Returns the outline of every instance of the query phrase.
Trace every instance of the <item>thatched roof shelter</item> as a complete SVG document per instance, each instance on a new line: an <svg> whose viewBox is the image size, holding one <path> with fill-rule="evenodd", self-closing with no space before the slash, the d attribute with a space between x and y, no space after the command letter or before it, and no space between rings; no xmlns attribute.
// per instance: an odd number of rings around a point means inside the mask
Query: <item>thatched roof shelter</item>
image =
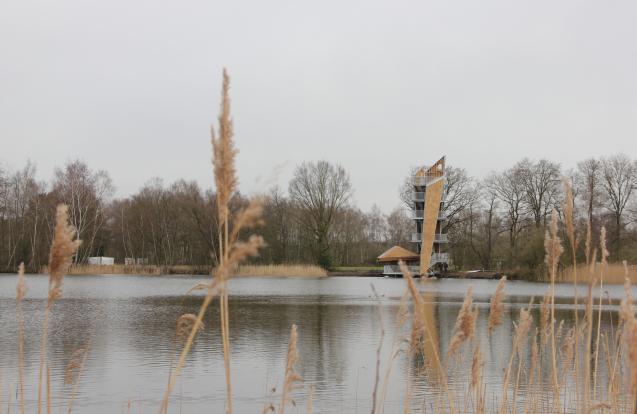
<svg viewBox="0 0 637 414"><path fill-rule="evenodd" d="M394 246L389 249L383 253L377 258L378 262L396 262L400 260L406 261L412 261L419 260L419 254L410 251L402 247L398 246Z"/></svg>

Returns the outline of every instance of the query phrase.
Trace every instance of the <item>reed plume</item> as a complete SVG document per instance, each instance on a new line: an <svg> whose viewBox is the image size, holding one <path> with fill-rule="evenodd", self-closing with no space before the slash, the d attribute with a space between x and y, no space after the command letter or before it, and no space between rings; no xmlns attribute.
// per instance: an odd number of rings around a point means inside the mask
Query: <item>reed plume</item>
<svg viewBox="0 0 637 414"><path fill-rule="evenodd" d="M219 128L219 132L218 137L215 133L214 128L211 128L211 140L213 151L212 164L213 164L216 189L217 205L221 222L219 223L220 227L228 225L229 210L228 206L231 197L236 189L237 183L235 164L235 158L238 152L235 148L233 139L234 133L233 121L230 114L230 98L229 94L230 86L230 79L226 69L224 67L222 75L222 86L220 112L218 116Z"/></svg>
<svg viewBox="0 0 637 414"><path fill-rule="evenodd" d="M280 414L284 414L286 405L288 403L293 402L290 397L290 392L293 390L295 383L302 379L295 369L295 365L298 361L297 342L297 327L294 323L291 328L286 361L285 376L279 412Z"/></svg>
<svg viewBox="0 0 637 414"><path fill-rule="evenodd" d="M45 310L42 337L41 338L40 363L38 377L38 414L41 414L42 385L43 375L46 362L46 345L48 334L49 315L53 303L62 296L62 284L65 273L81 243L81 240L73 240L76 233L75 228L69 223L68 216L68 207L62 204L57 206L56 217L56 221L53 241L50 250L48 269L49 269L49 280L48 299Z"/></svg>
<svg viewBox="0 0 637 414"><path fill-rule="evenodd" d="M61 289L64 276L71 262L81 243L81 240L73 240L76 233L75 228L69 223L68 216L68 208L65 204L57 206L55 233L50 251L48 268L49 270L49 306L55 300L61 297L62 293Z"/></svg>
<svg viewBox="0 0 637 414"><path fill-rule="evenodd" d="M506 276L502 276L490 301L490 309L488 321L488 331L490 336L494 329L502 323L502 317L504 310L504 305L503 301L504 297L504 291L506 280Z"/></svg>
<svg viewBox="0 0 637 414"><path fill-rule="evenodd" d="M18 330L18 393L20 414L24 414L25 410L24 399L24 321L22 309L22 302L27 290L24 275L24 263L19 264L18 277L18 281L16 287L16 306Z"/></svg>
<svg viewBox="0 0 637 414"><path fill-rule="evenodd" d="M461 345L467 340L473 337L475 330L475 326L477 314L477 308L473 308L472 296L474 287L470 286L467 291L461 308L457 317L454 331L454 335L450 341L447 356L448 360L455 355L456 355Z"/></svg>

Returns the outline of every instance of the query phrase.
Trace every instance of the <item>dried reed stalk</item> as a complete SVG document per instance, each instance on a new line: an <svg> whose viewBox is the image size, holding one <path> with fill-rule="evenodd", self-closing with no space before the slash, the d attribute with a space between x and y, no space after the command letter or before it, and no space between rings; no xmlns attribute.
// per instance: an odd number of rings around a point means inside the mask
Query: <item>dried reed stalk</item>
<svg viewBox="0 0 637 414"><path fill-rule="evenodd" d="M42 396L42 387L43 373L46 362L46 346L48 334L49 315L51 308L55 301L63 295L61 289L64 276L81 242L80 240L73 240L77 230L69 223L68 216L68 207L62 204L57 207L54 237L50 250L48 269L49 269L49 283L47 304L45 308L44 320L41 340L40 359L40 363L38 375L38 402L37 408L38 414L41 414Z"/></svg>
<svg viewBox="0 0 637 414"><path fill-rule="evenodd" d="M575 351L576 338L577 334L575 327L572 327L567 333L564 339L560 348L561 360L562 373L561 386L562 390L566 385L566 380L573 367Z"/></svg>
<svg viewBox="0 0 637 414"><path fill-rule="evenodd" d="M606 230L603 226L600 233L601 270L600 268L600 291L598 312L597 333L596 338L594 367L593 388L593 399L596 399L597 387L598 365L599 348L601 329L602 302L603 298L603 281L605 269L607 265L607 259L609 255L606 245Z"/></svg>
<svg viewBox="0 0 637 414"><path fill-rule="evenodd" d="M378 398L378 387L380 379L380 370L381 356L382 346L384 341L385 333L383 319L382 310L379 297L377 293L373 284L371 284L371 288L373 292L375 298L378 303L378 308L380 331L380 336L378 346L376 352L376 360L374 380L374 384L372 394L372 406L371 413L374 414L378 412L379 403Z"/></svg>
<svg viewBox="0 0 637 414"><path fill-rule="evenodd" d="M551 314L550 310L551 308L551 290L549 287L543 297L543 300L540 309L540 338L542 346L546 346L549 337Z"/></svg>
<svg viewBox="0 0 637 414"><path fill-rule="evenodd" d="M46 370L46 412L47 414L51 414L51 374L50 367L47 363Z"/></svg>
<svg viewBox="0 0 637 414"><path fill-rule="evenodd" d="M558 233L558 222L557 211L553 208L551 219L550 232L547 230L545 241L546 259L546 263L550 273L551 287L551 319L550 323L551 333L551 351L552 373L554 392L554 407L560 407L560 396L558 376L556 343L555 330L555 281L557 273L557 267L559 262L559 258L563 251Z"/></svg>
<svg viewBox="0 0 637 414"><path fill-rule="evenodd" d="M308 414L312 414L313 412L313 401L315 388L312 384L309 388L309 393L308 395L306 413Z"/></svg>
<svg viewBox="0 0 637 414"><path fill-rule="evenodd" d="M407 281L407 285L412 297L414 307L412 325L412 333L411 346L423 346L422 336L427 335L427 339L432 345L434 366L439 380L442 385L447 397L449 408L448 412L452 413L456 413L454 398L448 384L446 373L442 365L441 359L431 332L426 326L425 318L424 303L422 298L414 283L412 275L407 266L400 260L399 265L404 277ZM417 343L414 339L418 339Z"/></svg>
<svg viewBox="0 0 637 414"><path fill-rule="evenodd" d="M588 292L585 310L586 332L586 344L584 374L584 392L585 396L584 401L584 409L590 405L590 388L591 358L592 351L591 350L593 319L593 301L592 290L596 283L595 278L591 275L588 287Z"/></svg>
<svg viewBox="0 0 637 414"><path fill-rule="evenodd" d="M625 290L625 296L621 302L620 307L620 317L623 324L623 331L622 335L627 351L630 374L630 386L629 393L633 395L631 411L637 412L637 404L634 402L637 397L637 319L633 307L633 300L629 278L627 278L624 286Z"/></svg>
<svg viewBox="0 0 637 414"><path fill-rule="evenodd" d="M502 276L490 301L490 309L488 321L488 331L490 336L494 329L502 323L502 317L504 310L504 305L503 301L504 297L504 291L506 280L506 276Z"/></svg>
<svg viewBox="0 0 637 414"><path fill-rule="evenodd" d="M301 377L295 370L295 365L298 361L297 342L298 337L296 324L293 324L291 328L286 361L285 376L279 410L279 414L284 414L286 405L293 402L290 397L290 394L294 387L295 383L301 381Z"/></svg>
<svg viewBox="0 0 637 414"><path fill-rule="evenodd" d="M208 291L205 297L182 349L175 368L171 373L159 412L161 414L167 412L168 400L194 341L197 330L202 322L206 311L215 296L219 294L220 312L220 324L224 356L224 366L226 382L226 413L233 413L232 402L232 385L230 371L229 319L227 282L234 274L238 265L247 258L257 255L264 242L260 236L251 235L246 242L238 241L239 233L244 229L260 224L262 212L262 203L260 199L253 199L246 208L234 216L232 233L229 229L229 201L235 192L237 183L235 168L235 157L238 151L234 148L232 120L230 116L229 77L224 68L221 101L221 110L218 118L220 131L218 138L212 130L213 163L217 195L220 256L219 265L212 273L212 281L203 287ZM202 288L199 284L195 289Z"/></svg>
<svg viewBox="0 0 637 414"><path fill-rule="evenodd" d="M401 346L400 348L401 341L397 340L393 344L384 377L380 395L377 406L378 408L377 412L380 414L384 414L384 404L386 400L389 385L390 377L395 360L398 356L401 351Z"/></svg>
<svg viewBox="0 0 637 414"><path fill-rule="evenodd" d="M8 386L8 397L7 410L7 414L11 414L12 402L12 394L13 396L12 387L10 383ZM1 400L0 402L0 408L1 406Z"/></svg>
<svg viewBox="0 0 637 414"><path fill-rule="evenodd" d="M16 288L16 306L18 330L18 393L20 414L25 414L24 393L24 321L22 309L22 302L27 290L24 275L24 263L21 263L19 267L18 276L18 280Z"/></svg>
<svg viewBox="0 0 637 414"><path fill-rule="evenodd" d="M531 299L531 303L529 304L528 308L520 310L520 315L518 323L515 329L515 334L513 340L513 345L505 373L502 392L502 400L500 408L500 412L508 412L508 388L510 375L514 358L516 354L519 354L521 346L526 339L529 330L533 322L533 318L530 312L531 306L533 299Z"/></svg>
<svg viewBox="0 0 637 414"><path fill-rule="evenodd" d="M565 197L563 209L564 211L564 218L568 237L571 248L571 252L573 267L574 304L574 313L576 332L579 328L579 321L578 298L579 297L578 288L577 260L576 253L578 242L575 232L574 217L574 200L571 181L564 178ZM575 377L576 400L579 402L579 394L580 390L579 383L579 360L578 356L579 348L579 335L575 333L574 337L575 341L574 345L575 353L575 364L574 368L575 372L574 379ZM586 252L587 258L588 261L588 252Z"/></svg>
<svg viewBox="0 0 637 414"><path fill-rule="evenodd" d="M469 389L473 392L473 397L475 404L476 413L480 413L484 412L484 399L481 391L482 389L482 375L483 361L481 351L478 344L475 348L472 359L471 370L471 377ZM466 404L465 406L465 413L466 411Z"/></svg>
<svg viewBox="0 0 637 414"><path fill-rule="evenodd" d="M538 369L539 352L537 339L538 333L537 328L536 331L532 338L531 353L531 359L529 371L529 378L527 388L527 397L525 401L525 406L524 413L526 414L533 411L538 411L533 408L535 400L534 399L536 395L535 388L535 384L536 378L540 378L540 376L535 374Z"/></svg>

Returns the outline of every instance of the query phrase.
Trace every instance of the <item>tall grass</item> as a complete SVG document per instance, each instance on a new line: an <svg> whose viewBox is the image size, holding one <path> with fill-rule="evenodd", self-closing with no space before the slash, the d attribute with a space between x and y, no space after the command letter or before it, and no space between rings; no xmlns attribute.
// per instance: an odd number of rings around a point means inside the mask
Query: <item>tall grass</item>
<svg viewBox="0 0 637 414"><path fill-rule="evenodd" d="M315 265L241 265L235 273L239 276L253 276L276 277L327 277L327 272L322 268Z"/></svg>
<svg viewBox="0 0 637 414"><path fill-rule="evenodd" d="M18 335L18 393L20 414L24 414L25 410L24 395L24 321L22 309L22 302L27 290L24 278L24 263L21 263L19 267L18 276L18 280L16 288L16 305L17 313ZM2 388L0 386L0 394Z"/></svg>
<svg viewBox="0 0 637 414"><path fill-rule="evenodd" d="M632 284L637 284L637 265L626 265L626 269L622 263L606 263L604 266L604 283L607 284L623 285L627 277ZM572 265L563 270L560 275L560 282L582 282L581 275L589 275L590 265L582 264L577 264L575 271ZM594 264L595 269L599 269L601 265L599 262ZM580 275L576 280L575 274Z"/></svg>
<svg viewBox="0 0 637 414"><path fill-rule="evenodd" d="M67 275L142 275L157 276L170 274L181 275L203 275L210 274L210 267L202 265L123 265L119 264L111 265L100 265L79 264L68 267ZM262 276L305 277L323 277L327 276L327 272L322 268L316 265L298 264L273 264L269 265L240 265L234 273L238 276ZM48 273L48 266L42 267L42 273Z"/></svg>

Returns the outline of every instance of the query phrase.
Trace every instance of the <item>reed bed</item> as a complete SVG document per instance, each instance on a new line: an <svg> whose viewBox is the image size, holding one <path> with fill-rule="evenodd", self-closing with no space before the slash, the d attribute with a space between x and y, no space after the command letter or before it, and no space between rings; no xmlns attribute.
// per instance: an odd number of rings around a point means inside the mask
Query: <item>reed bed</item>
<svg viewBox="0 0 637 414"><path fill-rule="evenodd" d="M506 291L506 277L501 279L490 301L487 330L488 340L500 330L511 330L513 334L508 354L495 356L481 350L476 338L476 320L480 311L473 301L473 289L468 289L456 320L452 337L445 342L439 337L428 295L428 283L417 283L405 265L401 263L406 283L405 292L396 316L398 339L394 343L381 381L381 351L385 330L379 302L380 341L378 347L374 387L369 392L373 414L383 414L390 372L397 356L402 353L409 358L403 412L466 413L541 413L592 412L637 413L637 322L630 285L634 269L624 263L621 267L607 263L608 253L605 242L605 229L600 233L600 246L591 246L590 228L586 237L586 265L574 264L572 275L566 279L587 284L584 315L580 320L577 307L573 310L575 325L566 331L563 320L556 320L555 289L563 242L558 236L558 218L554 211L545 241L549 286L541 303L533 298L520 309L514 322L508 325L503 322ZM197 335L203 327L207 308L217 299L220 312L221 345L223 349L226 384L226 413L233 414L233 403L228 292L227 281L241 273L281 275L285 267L240 266L244 260L257 254L264 242L258 235L240 241L239 234L261 222L261 205L258 197L234 216L230 214L228 203L236 189L233 132L229 101L229 78L224 69L219 134L213 133L213 164L218 194L220 265L212 270L209 282L197 285L191 290L204 289L206 294L197 313L180 315L177 319L175 338L177 359L170 367L167 384L157 412L168 413L170 397ZM44 409L49 414L52 406L51 383L59 379L51 377L51 371L46 359L49 317L62 293L62 282L79 244L68 221L65 206L59 206L56 219L55 236L51 247L48 298L44 310L37 391L37 413L43 412L43 386L45 400ZM294 324L290 331L283 382L278 395L278 410L273 402L263 408L263 412L284 413L288 406L295 405L294 392L304 385L295 367L301 357L297 349L297 343L302 334ZM609 332L601 329L602 312L608 312L612 318L613 308L604 309L601 295L598 302L593 300L593 289L612 282L620 282L621 277L626 288L615 327ZM23 342L21 302L26 292L23 271L22 266L15 295L18 325L18 381L9 383L8 412L12 412L12 384L16 383L19 412L24 414ZM424 400L420 409L410 405L415 376L426 376L439 388L427 409ZM67 412L71 412L89 346L75 352L67 370L67 383L74 384ZM504 358L505 364L501 384L484 382L483 366L493 357ZM576 244L571 208L564 208L568 239L573 252ZM321 269L304 267L292 268L294 276L325 275ZM463 367L467 369L462 381L449 381L450 377ZM414 361L422 361L422 369L411 368ZM307 412L311 414L313 401L311 396L307 403ZM566 202L570 201L569 184L565 184ZM2 395L0 391L0 412L4 412ZM0 390L5 379L0 371ZM573 283L577 299L578 285ZM607 375L600 375L602 365ZM596 264L597 251L601 260ZM539 319L534 316L539 307Z"/></svg>
<svg viewBox="0 0 637 414"><path fill-rule="evenodd" d="M604 277L604 284L611 284L622 285L625 283L625 279L628 278L631 284L637 284L637 265L627 265L627 270L623 263L609 263L604 266L605 270ZM576 276L580 277L576 280L585 282L586 279L582 280L582 275L588 275L590 266L585 264L578 264L574 271L572 266L570 266L561 272L559 278L559 282L575 282ZM598 269L603 265L599 262L593 265Z"/></svg>
<svg viewBox="0 0 637 414"><path fill-rule="evenodd" d="M321 267L314 265L241 265L236 272L237 276L253 276L276 277L299 277L318 278L327 276L327 272Z"/></svg>
<svg viewBox="0 0 637 414"><path fill-rule="evenodd" d="M210 273L210 267L201 265L174 265L168 266L146 265L123 265L119 264L111 265L98 265L78 264L69 266L67 271L67 275L141 275L150 276L173 275L206 275ZM242 265L237 268L236 275L241 276L257 277L261 276L266 277L326 277L327 273L321 266L301 264L277 264L275 265ZM48 271L48 267L44 266L41 272L47 275Z"/></svg>

